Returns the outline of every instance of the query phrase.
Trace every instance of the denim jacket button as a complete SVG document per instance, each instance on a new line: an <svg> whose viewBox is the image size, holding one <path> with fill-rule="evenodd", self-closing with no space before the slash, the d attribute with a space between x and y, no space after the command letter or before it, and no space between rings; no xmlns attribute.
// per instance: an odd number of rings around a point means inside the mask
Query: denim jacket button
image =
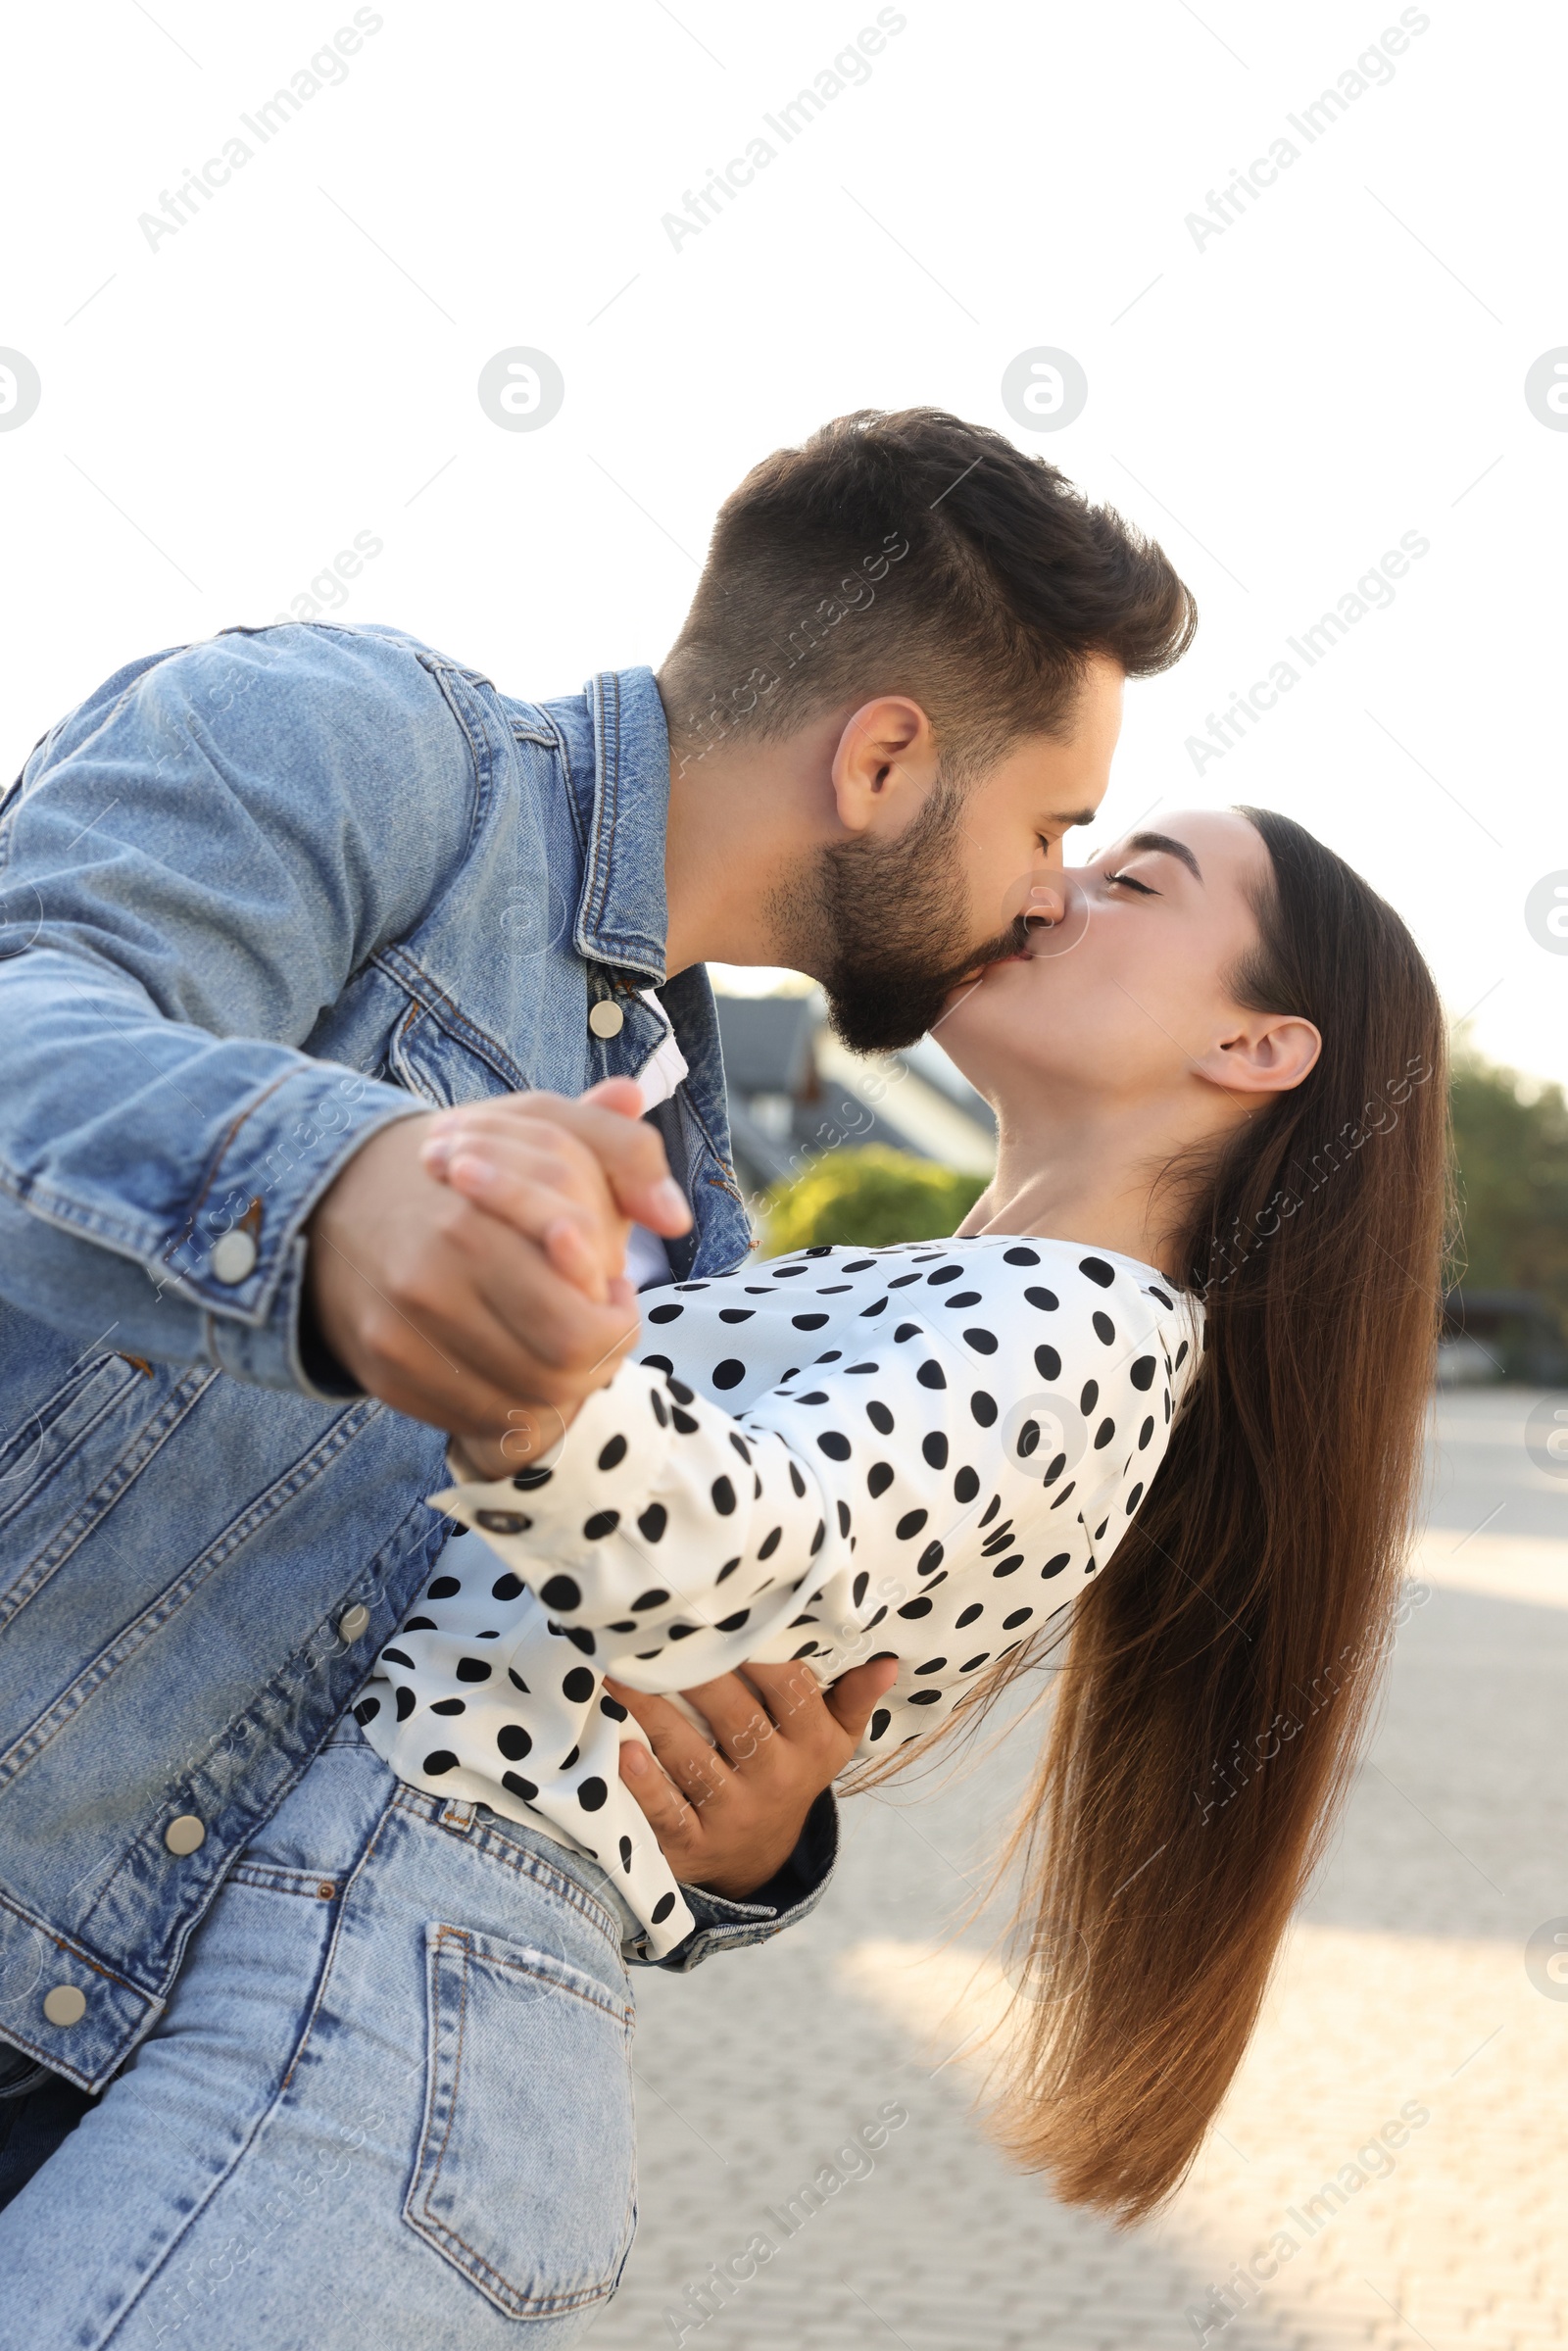
<svg viewBox="0 0 1568 2351"><path fill-rule="evenodd" d="M211 1255L211 1272L214 1279L224 1286L234 1286L244 1281L252 1272L257 1262L258 1251L255 1240L248 1232L237 1228L225 1234L217 1243Z"/></svg>
<svg viewBox="0 0 1568 2351"><path fill-rule="evenodd" d="M77 2024L85 2013L86 2001L85 1995L77 1986L71 1984L60 1984L51 1989L44 1998L43 2005L44 2016L49 2023L59 2028L68 2029Z"/></svg>
<svg viewBox="0 0 1568 2351"><path fill-rule="evenodd" d="M594 1035L602 1039L610 1039L618 1034L624 1024L624 1013L619 1004L611 999L602 999L592 1005L588 1018L590 1029Z"/></svg>
<svg viewBox="0 0 1568 2351"><path fill-rule="evenodd" d="M362 1604L355 1604L346 1610L338 1622L337 1630L340 1637L346 1643L353 1643L363 1636L370 1621L368 1608Z"/></svg>
<svg viewBox="0 0 1568 2351"><path fill-rule="evenodd" d="M207 1833L205 1825L196 1815L181 1815L172 1820L166 1829L164 1841L171 1854L181 1857L194 1853L204 1843Z"/></svg>

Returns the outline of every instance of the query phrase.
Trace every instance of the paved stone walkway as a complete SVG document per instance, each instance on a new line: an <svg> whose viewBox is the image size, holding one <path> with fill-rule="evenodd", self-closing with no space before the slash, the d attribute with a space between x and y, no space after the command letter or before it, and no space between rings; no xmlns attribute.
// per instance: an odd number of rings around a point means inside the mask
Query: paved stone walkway
<svg viewBox="0 0 1568 2351"><path fill-rule="evenodd" d="M1203 2339L1228 2351L1416 2351L1568 2344L1568 2000L1541 1992L1524 1968L1531 1931L1568 1911L1568 1775L1563 1768L1568 1625L1568 1483L1535 1479L1523 1454L1523 1402L1486 1398L1491 1452L1429 1543L1434 1567L1399 1637L1391 1698L1336 1850L1293 1939L1253 2047L1196 2174L1158 2224L1128 2233L1056 2206L1037 2183L1009 2173L971 2125L965 2038L998 1995L982 1937L952 1939L1022 1769L1021 1741L924 1800L860 1797L845 1808L850 1840L835 1889L811 1923L777 1943L676 1980L643 1978L638 2056L643 2225L621 2295L591 2331L592 2351L640 2351L683 2341L710 2351L1174 2351ZM1465 1587L1463 1533L1493 1506L1481 1471L1504 1494L1531 1487L1530 1558L1511 1580L1492 1535ZM774 2249L750 2281L719 2292L711 2274L760 2236ZM1377 2156L1370 2142L1402 2110L1425 2115L1397 2152ZM1473 1404L1455 1396L1439 1408L1471 1427Z"/></svg>

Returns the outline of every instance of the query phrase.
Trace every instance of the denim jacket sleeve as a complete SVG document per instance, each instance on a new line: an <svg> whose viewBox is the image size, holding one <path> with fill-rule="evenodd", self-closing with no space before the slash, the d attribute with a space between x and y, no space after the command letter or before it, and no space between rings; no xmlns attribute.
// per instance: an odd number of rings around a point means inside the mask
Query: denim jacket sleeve
<svg viewBox="0 0 1568 2351"><path fill-rule="evenodd" d="M211 1362L246 1381L314 1393L297 1343L305 1217L347 1159L375 1128L421 1106L406 1093L300 1049L367 958L407 930L462 859L473 818L472 762L437 681L402 640L328 628L228 634L122 670L38 746L0 814L0 1298L88 1340L112 1327L121 1349L174 1363Z"/></svg>

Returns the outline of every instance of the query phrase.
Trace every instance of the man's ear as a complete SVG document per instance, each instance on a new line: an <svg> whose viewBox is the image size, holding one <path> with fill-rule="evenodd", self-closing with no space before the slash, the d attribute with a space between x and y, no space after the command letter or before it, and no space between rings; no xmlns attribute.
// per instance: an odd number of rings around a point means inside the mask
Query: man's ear
<svg viewBox="0 0 1568 2351"><path fill-rule="evenodd" d="M832 760L831 777L839 820L848 832L859 834L872 830L897 832L913 814L936 777L937 758L933 729L924 710L908 696L883 696L864 704L845 721Z"/></svg>
<svg viewBox="0 0 1568 2351"><path fill-rule="evenodd" d="M1283 1093L1298 1086L1315 1066L1322 1049L1321 1034L1313 1024L1301 1017L1259 1013L1247 1015L1193 1063L1197 1073L1231 1092L1258 1095Z"/></svg>

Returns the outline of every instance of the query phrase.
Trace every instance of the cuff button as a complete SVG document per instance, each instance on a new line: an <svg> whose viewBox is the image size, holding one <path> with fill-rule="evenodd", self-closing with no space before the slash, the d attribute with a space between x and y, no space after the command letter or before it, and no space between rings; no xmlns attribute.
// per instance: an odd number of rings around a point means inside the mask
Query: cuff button
<svg viewBox="0 0 1568 2351"><path fill-rule="evenodd" d="M339 1620L337 1629L340 1637L348 1645L359 1640L368 1629L370 1619L368 1607L358 1603L348 1608Z"/></svg>
<svg viewBox="0 0 1568 2351"><path fill-rule="evenodd" d="M85 2012L87 1999L81 1989L73 1984L60 1984L52 1988L46 1995L43 2002L43 2013L49 2023L64 2030L78 2024Z"/></svg>
<svg viewBox="0 0 1568 2351"><path fill-rule="evenodd" d="M254 1269L258 1258L257 1245L251 1234L237 1227L221 1236L213 1249L209 1267L214 1279L224 1286L234 1286L246 1280Z"/></svg>
<svg viewBox="0 0 1568 2351"><path fill-rule="evenodd" d="M169 1851L178 1857L184 1857L196 1852L205 1841L207 1833L205 1825L198 1816L182 1815L172 1820L166 1830L164 1840Z"/></svg>

